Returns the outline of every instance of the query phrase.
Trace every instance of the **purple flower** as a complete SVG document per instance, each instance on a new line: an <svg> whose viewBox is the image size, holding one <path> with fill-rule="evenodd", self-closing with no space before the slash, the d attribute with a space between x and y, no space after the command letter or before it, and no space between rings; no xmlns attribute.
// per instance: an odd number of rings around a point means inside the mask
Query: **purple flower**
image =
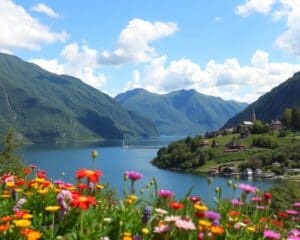
<svg viewBox="0 0 300 240"><path fill-rule="evenodd" d="M151 210L152 212L151 207L147 206L144 210L144 212L142 218L142 222L146 224L149 220L151 215Z"/></svg>
<svg viewBox="0 0 300 240"><path fill-rule="evenodd" d="M15 212L19 211L22 205L26 202L25 198L20 198L16 204L13 208L14 213Z"/></svg>
<svg viewBox="0 0 300 240"><path fill-rule="evenodd" d="M221 219L221 215L219 213L212 211L206 211L205 213L205 217L211 220L219 220Z"/></svg>
<svg viewBox="0 0 300 240"><path fill-rule="evenodd" d="M135 181L140 179L143 178L143 175L140 173L133 171L126 171L124 175L126 176L124 177L131 179L129 180Z"/></svg>
<svg viewBox="0 0 300 240"><path fill-rule="evenodd" d="M264 230L263 235L264 233L264 238L269 239L280 239L281 235L281 234L271 230Z"/></svg>
<svg viewBox="0 0 300 240"><path fill-rule="evenodd" d="M174 196L174 193L168 190L162 189L158 192L158 195L164 198L166 198Z"/></svg>

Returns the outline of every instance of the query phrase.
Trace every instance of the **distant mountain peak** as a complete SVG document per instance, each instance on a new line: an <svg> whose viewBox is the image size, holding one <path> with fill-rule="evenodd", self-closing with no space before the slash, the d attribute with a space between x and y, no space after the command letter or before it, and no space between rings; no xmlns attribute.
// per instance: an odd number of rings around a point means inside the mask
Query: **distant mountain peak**
<svg viewBox="0 0 300 240"><path fill-rule="evenodd" d="M200 93L193 89L186 89L178 90L165 94L157 94L149 92L143 89L136 89L117 95L115 99L126 108L129 110L151 119L161 134L167 135L196 134L202 134L209 130L215 130L222 126L229 118L245 108L248 104L222 100L222 99L218 97L208 96Z"/></svg>

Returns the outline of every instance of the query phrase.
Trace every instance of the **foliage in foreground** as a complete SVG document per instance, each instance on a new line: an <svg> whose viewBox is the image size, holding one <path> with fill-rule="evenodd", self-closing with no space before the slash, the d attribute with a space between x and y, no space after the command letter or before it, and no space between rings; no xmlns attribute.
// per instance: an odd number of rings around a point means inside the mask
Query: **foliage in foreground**
<svg viewBox="0 0 300 240"><path fill-rule="evenodd" d="M38 239L65 239L136 240L156 239L158 240L177 239L282 239L295 240L300 238L299 212L300 202L295 202L286 208L279 208L274 211L270 208L272 201L272 194L268 192L262 193L255 187L243 184L228 184L228 191L232 191L232 199L221 199L221 193L225 189L215 188L215 204L213 208L209 208L212 198L206 202L202 201L200 196L187 196L179 201L172 191L162 189L158 190L154 179L136 196L135 182L143 177L140 173L129 171L124 173L124 195L122 199L116 200L112 191L106 186L99 183L102 173L98 170L79 169L76 173L78 181L75 185L60 180L54 181L47 180L46 172L32 166L24 168L23 175L16 175L6 174L1 177L0 226L0 239L12 240L19 239L33 240ZM241 196L236 197L237 187L242 190ZM94 164L97 154L93 152Z"/></svg>

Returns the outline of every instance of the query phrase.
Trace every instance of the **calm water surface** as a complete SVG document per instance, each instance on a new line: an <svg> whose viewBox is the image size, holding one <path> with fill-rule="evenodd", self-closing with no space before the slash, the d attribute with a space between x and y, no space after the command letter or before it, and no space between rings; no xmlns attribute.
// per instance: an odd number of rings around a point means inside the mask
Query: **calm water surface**
<svg viewBox="0 0 300 240"><path fill-rule="evenodd" d="M154 177L157 179L159 188L169 189L175 192L178 197L183 197L192 186L193 188L193 194L197 194L206 199L208 186L207 179L207 175L182 174L175 172L159 169L151 165L149 161L155 156L158 149L155 145L158 146L166 145L171 139L157 140L154 139L150 140L130 143L131 148L122 148L121 143L83 144L67 145L63 144L49 145L37 145L27 146L22 149L21 154L22 158L28 163L37 165L39 168L47 170L48 176L53 179L61 179L61 172L65 173L63 180L72 182L75 180L74 175L75 171L81 168L92 168L91 151L96 150L100 153L96 161L96 167L101 170L105 175L100 180L105 183L109 182L110 186L121 193L123 189L123 175L125 171L130 170L138 171L144 175L143 179L137 182L137 187L142 189ZM258 187L263 190L268 188L276 182L271 180L251 178L253 179L243 178L238 181L240 182L247 183ZM232 192L227 190L227 183L230 178L222 177L214 177L212 187L220 186L223 190L223 195L230 196Z"/></svg>

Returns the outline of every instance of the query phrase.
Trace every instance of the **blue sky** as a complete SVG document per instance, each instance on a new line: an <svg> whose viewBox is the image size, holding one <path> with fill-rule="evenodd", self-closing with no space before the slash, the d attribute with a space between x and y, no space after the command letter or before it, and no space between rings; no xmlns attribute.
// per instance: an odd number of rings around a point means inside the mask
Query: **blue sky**
<svg viewBox="0 0 300 240"><path fill-rule="evenodd" d="M288 78L295 72L300 70L300 28L297 24L300 20L300 5L298 0L235 0L225 1L219 0L201 1L197 0L177 1L143 1L135 0L129 1L113 0L109 1L89 0L64 1L8 0L0 0L0 29L5 29L0 36L0 51L10 53L37 64L50 71L60 74L69 74L78 77L88 84L113 96L120 92L141 86L152 92L163 93L175 90L193 88L203 93L229 99L251 102L255 100L261 95Z"/></svg>

